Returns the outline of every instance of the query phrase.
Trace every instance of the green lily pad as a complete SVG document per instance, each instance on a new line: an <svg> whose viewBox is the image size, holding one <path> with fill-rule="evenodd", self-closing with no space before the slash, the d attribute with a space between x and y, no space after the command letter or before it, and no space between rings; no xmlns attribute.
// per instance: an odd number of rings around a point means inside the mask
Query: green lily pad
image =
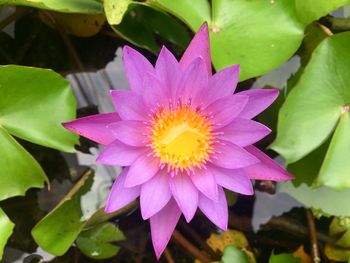
<svg viewBox="0 0 350 263"><path fill-rule="evenodd" d="M317 184L320 185L325 185L337 189L350 188L350 165L349 161L350 151L350 116L349 111L341 116L340 120L333 136L331 142L324 160L318 177Z"/></svg>
<svg viewBox="0 0 350 263"><path fill-rule="evenodd" d="M300 263L301 261L300 259L295 257L291 254L284 253L280 254L276 254L272 253L271 257L270 255L269 263Z"/></svg>
<svg viewBox="0 0 350 263"><path fill-rule="evenodd" d="M3 157L0 160L1 173L0 196L0 200L19 195L24 195L27 189L31 187L42 187L46 178L44 173L40 166L36 161L11 135L15 136L34 143L64 151L73 151L78 138L77 136L67 131L62 127L61 122L75 118L75 100L68 82L57 74L50 70L18 66L1 66L0 72L0 153Z"/></svg>
<svg viewBox="0 0 350 263"><path fill-rule="evenodd" d="M135 45L142 47L154 53L158 53L160 50L159 40L166 41L174 44L179 47L181 52L184 50L190 41L190 37L187 28L170 16L162 12L153 9L147 6L135 3L131 3L127 13L125 13L123 19L119 24L112 27L116 33Z"/></svg>
<svg viewBox="0 0 350 263"><path fill-rule="evenodd" d="M77 13L96 14L103 13L103 7L101 2L97 0L0 0L0 5L8 4L9 5L15 5L28 6L43 9L47 9L56 11L61 12L73 13Z"/></svg>
<svg viewBox="0 0 350 263"><path fill-rule="evenodd" d="M6 215L0 207L0 261L2 258L3 254L3 250L5 246L8 239L12 233L14 226L14 225Z"/></svg>
<svg viewBox="0 0 350 263"><path fill-rule="evenodd" d="M350 217L350 205L349 201L350 193L350 189L345 189L341 191L337 191L329 187L323 186L319 188L315 189L304 184L297 187L293 186L292 182L286 182L279 185L279 192L286 193L288 194L307 207L310 207L319 210L328 215L339 216L345 216Z"/></svg>
<svg viewBox="0 0 350 263"><path fill-rule="evenodd" d="M4 129L0 126L0 154L3 158L0 158L1 175L0 184L0 200L19 195L24 195L27 189L34 187L42 187L47 179L44 172L36 160Z"/></svg>
<svg viewBox="0 0 350 263"><path fill-rule="evenodd" d="M314 186L323 162L326 153L329 146L330 140L328 140L320 146L309 154L303 158L287 166L287 170L295 176L292 182L296 187L304 183L310 186Z"/></svg>
<svg viewBox="0 0 350 263"><path fill-rule="evenodd" d="M110 243L121 240L125 238L123 234L114 224L110 223L103 223L101 224L95 225L91 228L81 232L76 241L77 246L82 252L84 254L89 257L96 259L103 259L113 257L119 251L119 247Z"/></svg>
<svg viewBox="0 0 350 263"><path fill-rule="evenodd" d="M148 4L158 9L161 9L167 12L171 13L177 17L185 23L195 32L205 21L209 22L211 19L211 11L209 3L207 0L179 0L175 1L169 0L152 0L147 2Z"/></svg>
<svg viewBox="0 0 350 263"><path fill-rule="evenodd" d="M267 1L255 0L251 1L243 0L220 0L212 1L211 8L208 1L204 0L191 1L185 0L178 1L168 0L151 0L147 4L161 9L174 15L189 25L192 30L196 31L203 22L207 21L210 29L211 51L214 67L218 70L233 64L240 64L241 68L240 81L263 74L277 67L290 58L298 48L303 38L305 24L300 22L295 11L295 5L294 1L286 0L275 0Z"/></svg>
<svg viewBox="0 0 350 263"><path fill-rule="evenodd" d="M312 0L295 0L295 4L298 15L301 21L308 24L309 23L320 18L320 17L324 16L333 11L334 11L340 7L349 4L350 2L349 0L316 0L318 1Z"/></svg>
<svg viewBox="0 0 350 263"><path fill-rule="evenodd" d="M350 247L350 217L335 217L332 221L329 227L329 234L332 235L337 235L341 234L340 238L337 240L336 245L348 248Z"/></svg>
<svg viewBox="0 0 350 263"><path fill-rule="evenodd" d="M0 67L0 126L13 135L28 141L48 147L63 151L74 152L74 146L78 141L78 136L64 129L61 123L75 118L76 104L74 96L68 81L56 73L51 70L11 65Z"/></svg>
<svg viewBox="0 0 350 263"><path fill-rule="evenodd" d="M326 38L315 50L309 63L305 68L299 81L290 93L280 111L277 132L277 137L271 148L275 150L283 156L289 164L296 162L310 153L330 138L332 132L336 129L332 139L324 161L318 175L317 185L327 185L339 189L350 186L347 178L350 170L350 164L345 157L349 155L350 144L349 135L350 132L348 116L350 100L350 89L348 88L350 84L350 54L348 51L348 44L350 40L350 33L342 33ZM335 161L337 166L333 166Z"/></svg>
<svg viewBox="0 0 350 263"><path fill-rule="evenodd" d="M244 263L249 263L249 260L246 254L240 249L234 246L230 245L225 248L223 255L220 262L223 263L233 263L237 262Z"/></svg>
<svg viewBox="0 0 350 263"><path fill-rule="evenodd" d="M132 4L132 0L104 0L104 9L108 23L111 25L116 25L120 24L124 15L128 9L129 5Z"/></svg>
<svg viewBox="0 0 350 263"><path fill-rule="evenodd" d="M93 180L93 173L90 171L83 176L61 202L34 227L32 231L32 235L37 244L46 251L57 256L62 255L67 251L79 235L87 221L83 219L83 213L81 207L81 197L90 190Z"/></svg>

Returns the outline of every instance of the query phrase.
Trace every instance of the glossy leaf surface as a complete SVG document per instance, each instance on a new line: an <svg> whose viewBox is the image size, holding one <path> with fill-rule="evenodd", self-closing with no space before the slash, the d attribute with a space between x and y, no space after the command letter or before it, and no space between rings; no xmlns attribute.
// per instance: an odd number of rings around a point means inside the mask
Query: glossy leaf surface
<svg viewBox="0 0 350 263"><path fill-rule="evenodd" d="M124 239L124 235L114 224L110 223L103 223L94 226L86 230L81 232L76 241L76 243L80 250L87 256L96 259L103 259L113 257L119 251L119 247L110 243Z"/></svg>

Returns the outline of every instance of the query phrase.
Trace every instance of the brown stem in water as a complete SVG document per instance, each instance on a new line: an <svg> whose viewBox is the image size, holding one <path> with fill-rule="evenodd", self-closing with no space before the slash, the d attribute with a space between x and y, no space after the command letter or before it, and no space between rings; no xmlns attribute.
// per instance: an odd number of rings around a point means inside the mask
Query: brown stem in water
<svg viewBox="0 0 350 263"><path fill-rule="evenodd" d="M190 235L197 244L204 248L209 255L215 260L220 260L220 255L212 249L200 235L189 225L185 223L181 220L179 224L180 224L180 227Z"/></svg>
<svg viewBox="0 0 350 263"><path fill-rule="evenodd" d="M174 241L178 243L193 256L194 259L197 259L204 263L208 263L212 261L207 255L202 252L185 238L181 233L176 230L174 230L172 237Z"/></svg>
<svg viewBox="0 0 350 263"><path fill-rule="evenodd" d="M175 263L174 259L173 258L169 249L167 247L164 252L164 254L165 258L168 263Z"/></svg>
<svg viewBox="0 0 350 263"><path fill-rule="evenodd" d="M310 209L306 209L306 213L308 224L310 237L311 247L311 252L312 258L314 263L318 263L321 261L320 258L318 246L317 235L317 233L314 218L314 217Z"/></svg>

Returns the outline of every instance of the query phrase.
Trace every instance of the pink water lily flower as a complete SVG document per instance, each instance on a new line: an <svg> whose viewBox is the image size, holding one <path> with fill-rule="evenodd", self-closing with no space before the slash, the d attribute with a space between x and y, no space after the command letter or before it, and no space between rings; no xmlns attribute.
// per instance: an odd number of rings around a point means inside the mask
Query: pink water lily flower
<svg viewBox="0 0 350 263"><path fill-rule="evenodd" d="M228 209L223 188L245 195L253 195L252 179L281 181L292 179L291 175L266 155L252 145L270 133L270 129L251 119L269 106L278 96L278 89L258 89L245 91L233 94L238 81L239 65L232 65L212 75L208 28L204 23L179 61L163 46L154 67L140 53L129 47L124 47L123 52L124 65L131 90L112 90L111 95L117 112L90 116L65 123L65 128L106 146L96 161L108 165L117 165L125 167L114 183L105 208L106 213L111 213L125 206L139 197L142 217L150 220L152 242L158 259L162 254L181 215L189 222L194 216L198 207L218 228L226 230L228 222Z"/></svg>

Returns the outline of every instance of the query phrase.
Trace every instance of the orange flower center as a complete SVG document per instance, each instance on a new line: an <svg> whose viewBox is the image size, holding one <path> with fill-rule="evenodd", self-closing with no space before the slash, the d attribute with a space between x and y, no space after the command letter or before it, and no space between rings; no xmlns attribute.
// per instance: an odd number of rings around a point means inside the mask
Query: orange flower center
<svg viewBox="0 0 350 263"><path fill-rule="evenodd" d="M169 171L171 170L175 172L182 171L184 170L190 173L196 167L200 168L205 164L213 150L212 149L213 136L211 123L206 116L204 116L198 111L193 110L189 105L182 105L174 110L168 110L160 109L153 117L151 127L151 145L155 155L159 158L162 165L166 165Z"/></svg>

